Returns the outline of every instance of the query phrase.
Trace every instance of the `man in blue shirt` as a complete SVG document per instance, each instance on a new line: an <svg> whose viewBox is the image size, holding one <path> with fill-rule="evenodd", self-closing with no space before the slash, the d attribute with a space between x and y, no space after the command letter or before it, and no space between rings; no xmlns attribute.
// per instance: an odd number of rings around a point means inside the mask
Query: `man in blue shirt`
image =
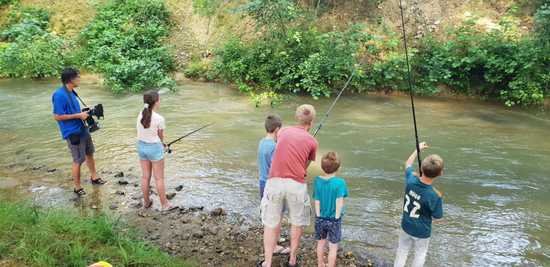
<svg viewBox="0 0 550 267"><path fill-rule="evenodd" d="M91 136L83 121L90 115L86 112L82 112L74 89L78 87L80 83L79 71L71 68L66 68L61 75L61 80L63 85L54 92L52 96L53 114L54 118L57 122L63 139L66 140L73 159L72 170L72 175L74 183L74 191L77 195L81 196L85 194L80 182L80 167L85 161L91 174L91 182L95 185L100 185L106 182L97 176L93 154L95 150Z"/></svg>
<svg viewBox="0 0 550 267"><path fill-rule="evenodd" d="M405 265L410 248L414 245L415 255L412 265L414 267L420 267L424 265L429 243L431 232L432 219L441 219L443 216L441 193L431 186L434 179L442 175L444 166L442 158L437 155L430 155L423 160L421 166L421 175L419 178L414 172L413 165L417 155L416 149L406 162L406 184L403 210L401 226L402 230L399 235L399 242L394 267L401 267ZM429 147L425 142L418 144L421 151Z"/></svg>

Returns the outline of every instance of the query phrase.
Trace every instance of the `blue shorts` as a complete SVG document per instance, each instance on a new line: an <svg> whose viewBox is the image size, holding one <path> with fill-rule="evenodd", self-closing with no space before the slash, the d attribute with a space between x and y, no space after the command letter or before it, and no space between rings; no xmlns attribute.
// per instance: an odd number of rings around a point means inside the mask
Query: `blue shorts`
<svg viewBox="0 0 550 267"><path fill-rule="evenodd" d="M164 148L162 144L160 143L147 143L142 141L138 141L137 148L140 160L158 161L163 159L164 155Z"/></svg>
<svg viewBox="0 0 550 267"><path fill-rule="evenodd" d="M342 218L337 219L333 218L325 218L317 217L315 223L315 234L316 240L321 240L328 239L329 243L336 244L341 241L341 224Z"/></svg>

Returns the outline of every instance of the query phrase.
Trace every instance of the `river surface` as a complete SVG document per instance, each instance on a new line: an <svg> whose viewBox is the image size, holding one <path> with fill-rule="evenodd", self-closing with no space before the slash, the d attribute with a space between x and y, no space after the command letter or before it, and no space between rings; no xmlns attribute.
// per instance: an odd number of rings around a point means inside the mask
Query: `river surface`
<svg viewBox="0 0 550 267"><path fill-rule="evenodd" d="M427 266L550 266L550 116L546 113L515 111L481 101L419 98L417 102L417 114L421 139L429 142L432 146L428 153L438 153L445 159L445 175L436 181L436 187L444 193L444 222L434 225ZM176 185L185 185L172 202L182 205L220 206L258 221L258 200L256 154L258 142L264 135L263 120L268 113L275 112L282 116L285 125L293 124L293 112L297 105L308 102L315 105L320 117L329 106L331 99L314 100L296 97L273 109L267 107L255 108L248 99L223 85L185 82L179 85L177 92L164 92L161 96L161 114L166 118L168 141L210 121L215 124L173 146L174 153L167 157L167 186L171 192ZM343 158L341 174L347 181L350 193L343 228L345 245L392 261L396 245L402 207L404 161L415 148L408 97L364 96L348 96L341 99L318 136L320 147L319 155L331 150L337 151ZM71 202L70 156L51 115L51 94L57 86L57 81L0 80L0 140L0 193L10 197L24 196L61 205ZM90 104L103 103L106 115L100 131L93 133L98 166L107 179L116 182L109 173L121 170L127 173L127 179L136 179L140 175L135 146L135 119L143 104L140 95L115 96L95 83L84 80L79 93ZM108 202L111 195L94 192L92 197ZM320 173L319 164L313 164L309 171L310 176ZM47 191L48 198L40 199L41 191Z"/></svg>

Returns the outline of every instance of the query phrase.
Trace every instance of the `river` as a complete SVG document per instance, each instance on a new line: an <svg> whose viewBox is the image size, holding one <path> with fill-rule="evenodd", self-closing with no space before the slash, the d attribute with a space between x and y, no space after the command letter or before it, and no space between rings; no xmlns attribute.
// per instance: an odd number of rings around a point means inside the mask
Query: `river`
<svg viewBox="0 0 550 267"><path fill-rule="evenodd" d="M444 222L434 226L427 266L550 266L550 252L550 114L512 110L482 101L439 98L417 98L417 111L420 137L432 145L428 153L439 153L445 160L445 173L434 185L444 193ZM240 213L252 220L257 220L258 209L256 156L257 144L264 134L263 119L270 112L281 114L285 125L293 124L293 110L301 103L314 103L320 117L329 106L331 99L315 101L308 98L293 97L274 109L266 107L255 108L247 98L221 84L183 82L176 92L162 92L160 113L167 119L167 139L171 139L211 121L215 124L173 146L174 153L167 157L167 184L169 191L181 183L185 189L172 200L179 205L197 204L209 207L222 206L231 212ZM400 221L404 181L402 164L415 147L408 98L393 96L348 96L341 99L318 136L320 147L319 155L331 150L337 151L343 158L341 174L347 181L350 191L344 223L343 237L346 245L386 259L393 259ZM57 205L71 203L70 156L51 116L51 94L57 85L57 81L0 80L0 137L2 141L0 152L0 192L12 198L31 197ZM95 82L84 80L79 93L88 104L103 103L106 115L100 131L93 133L99 169L106 173L122 170L139 177L139 169L135 147L135 119L142 106L141 95L114 96ZM310 176L321 172L317 163L309 169ZM50 188L45 199L38 194L45 187ZM99 198L108 198L107 194L99 194Z"/></svg>

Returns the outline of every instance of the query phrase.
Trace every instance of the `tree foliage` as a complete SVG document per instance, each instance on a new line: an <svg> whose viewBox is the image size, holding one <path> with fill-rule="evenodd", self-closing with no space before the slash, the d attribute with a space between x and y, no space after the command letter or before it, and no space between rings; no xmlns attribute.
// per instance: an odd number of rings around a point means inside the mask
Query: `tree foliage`
<svg viewBox="0 0 550 267"><path fill-rule="evenodd" d="M81 57L84 65L103 74L106 84L113 92L118 93L127 91L138 92L149 88L164 87L173 88L175 81L168 75L174 68L173 60L168 47L162 43L168 35L170 27L170 14L163 1L159 0L110 0L99 8L96 16L83 31L80 36L80 43L83 49Z"/></svg>

